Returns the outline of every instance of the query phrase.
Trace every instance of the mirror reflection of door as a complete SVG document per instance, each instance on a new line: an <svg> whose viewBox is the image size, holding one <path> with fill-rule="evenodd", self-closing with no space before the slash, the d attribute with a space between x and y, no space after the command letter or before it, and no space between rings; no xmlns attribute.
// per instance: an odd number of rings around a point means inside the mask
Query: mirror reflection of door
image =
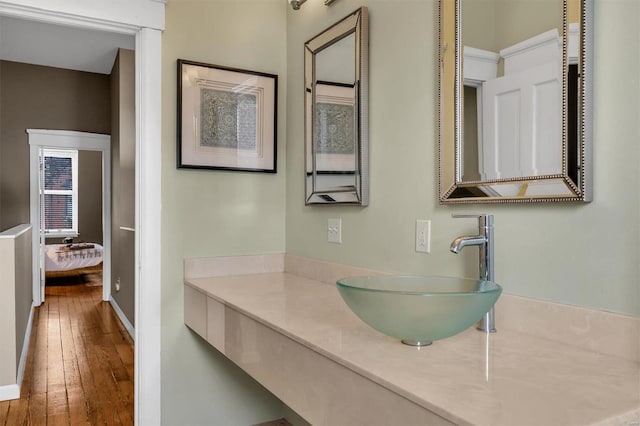
<svg viewBox="0 0 640 426"><path fill-rule="evenodd" d="M464 67L464 105L462 158L463 166L462 181L482 181L533 176L557 175L562 173L563 35L563 0L462 0L462 23Z"/></svg>

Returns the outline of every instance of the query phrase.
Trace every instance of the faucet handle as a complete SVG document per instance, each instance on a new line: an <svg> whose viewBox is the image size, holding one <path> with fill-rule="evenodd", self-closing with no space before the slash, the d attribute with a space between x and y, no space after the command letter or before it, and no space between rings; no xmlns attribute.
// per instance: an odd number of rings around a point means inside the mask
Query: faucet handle
<svg viewBox="0 0 640 426"><path fill-rule="evenodd" d="M451 218L471 218L478 219L478 226L484 227L487 226L494 226L494 216L491 214L477 213L479 214L463 214L453 213Z"/></svg>

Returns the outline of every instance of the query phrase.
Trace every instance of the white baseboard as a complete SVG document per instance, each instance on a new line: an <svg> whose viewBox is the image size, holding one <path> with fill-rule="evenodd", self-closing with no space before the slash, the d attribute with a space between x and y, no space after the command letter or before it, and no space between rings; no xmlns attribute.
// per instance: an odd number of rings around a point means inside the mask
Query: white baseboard
<svg viewBox="0 0 640 426"><path fill-rule="evenodd" d="M109 300L110 303L117 315L121 322L122 322L131 338L135 341L135 330L133 326L119 306L112 295Z"/></svg>
<svg viewBox="0 0 640 426"><path fill-rule="evenodd" d="M23 345L19 362L17 374L17 385L21 386L23 379L25 370L29 347L33 321L35 304L32 301L32 304L23 342Z"/></svg>
<svg viewBox="0 0 640 426"><path fill-rule="evenodd" d="M3 401L17 399L20 397L20 386L17 384L8 385L0 386L0 401Z"/></svg>

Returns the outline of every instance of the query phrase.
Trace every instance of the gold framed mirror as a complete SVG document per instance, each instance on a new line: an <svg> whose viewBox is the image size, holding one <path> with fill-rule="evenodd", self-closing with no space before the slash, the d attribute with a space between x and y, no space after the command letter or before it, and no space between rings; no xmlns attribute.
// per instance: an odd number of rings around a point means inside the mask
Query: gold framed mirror
<svg viewBox="0 0 640 426"><path fill-rule="evenodd" d="M502 203L576 201L587 202L592 200L592 90L593 0L440 0L439 30L440 100L439 135L439 199L441 204L468 203Z"/></svg>
<svg viewBox="0 0 640 426"><path fill-rule="evenodd" d="M361 7L305 43L305 183L306 189L305 204L347 204L367 206L369 197L368 96L368 12L366 7Z"/></svg>

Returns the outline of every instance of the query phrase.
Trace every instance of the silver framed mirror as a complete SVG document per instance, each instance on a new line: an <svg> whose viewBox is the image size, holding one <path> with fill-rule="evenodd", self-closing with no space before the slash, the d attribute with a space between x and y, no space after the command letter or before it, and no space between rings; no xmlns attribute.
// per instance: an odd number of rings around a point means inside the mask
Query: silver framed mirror
<svg viewBox="0 0 640 426"><path fill-rule="evenodd" d="M305 175L306 194L305 204L346 204L367 206L369 198L368 83L368 12L366 7L362 7L317 35L304 44L305 100Z"/></svg>
<svg viewBox="0 0 640 426"><path fill-rule="evenodd" d="M468 203L503 203L575 201L587 202L592 200L592 100L593 0L440 0L439 33L440 101L439 134L439 199L441 204Z"/></svg>

